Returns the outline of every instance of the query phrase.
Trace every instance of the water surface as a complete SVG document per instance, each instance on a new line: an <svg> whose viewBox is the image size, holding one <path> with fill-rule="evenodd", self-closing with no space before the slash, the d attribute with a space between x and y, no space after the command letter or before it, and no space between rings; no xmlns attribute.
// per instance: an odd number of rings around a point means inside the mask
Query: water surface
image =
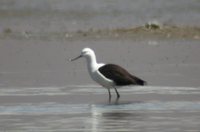
<svg viewBox="0 0 200 132"><path fill-rule="evenodd" d="M163 131L167 132L192 131L198 131L200 122L199 112L200 108L200 102L199 98L200 92L199 88L185 87L160 87L156 86L140 87L127 87L119 89L122 97L118 100L115 99L114 90L112 100L110 103L108 100L107 90L96 85L90 86L84 86L48 87L36 88L17 88L7 89L1 88L0 100L5 98L8 100L1 101L0 112L0 124L1 131L13 132L20 131L32 132L33 131L39 131L43 132L48 131L58 132L75 131L89 131L93 132L104 131L110 131L114 132L119 131L142 131L155 132Z"/></svg>

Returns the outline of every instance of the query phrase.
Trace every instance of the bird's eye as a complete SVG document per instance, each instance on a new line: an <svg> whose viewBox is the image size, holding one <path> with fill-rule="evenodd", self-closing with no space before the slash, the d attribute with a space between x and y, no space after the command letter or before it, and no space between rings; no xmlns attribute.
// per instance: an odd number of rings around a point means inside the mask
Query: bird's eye
<svg viewBox="0 0 200 132"><path fill-rule="evenodd" d="M83 51L82 54L83 55L87 54L87 51Z"/></svg>

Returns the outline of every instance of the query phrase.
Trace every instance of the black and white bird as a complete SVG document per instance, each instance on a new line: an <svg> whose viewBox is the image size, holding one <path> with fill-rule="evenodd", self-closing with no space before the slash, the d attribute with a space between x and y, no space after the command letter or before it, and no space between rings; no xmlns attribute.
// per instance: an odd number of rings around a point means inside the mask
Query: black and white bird
<svg viewBox="0 0 200 132"><path fill-rule="evenodd" d="M82 57L85 57L87 61L87 65L89 73L92 79L104 87L108 89L109 97L110 100L111 98L110 88L114 88L118 99L120 96L119 92L118 92L116 87L120 86L133 85L145 85L146 83L145 81L135 76L130 74L128 71L123 68L119 66L114 64L110 64L98 63L97 62L95 54L93 50L89 48L85 48L81 51L81 55L73 59L68 60L71 61L73 61L78 59Z"/></svg>

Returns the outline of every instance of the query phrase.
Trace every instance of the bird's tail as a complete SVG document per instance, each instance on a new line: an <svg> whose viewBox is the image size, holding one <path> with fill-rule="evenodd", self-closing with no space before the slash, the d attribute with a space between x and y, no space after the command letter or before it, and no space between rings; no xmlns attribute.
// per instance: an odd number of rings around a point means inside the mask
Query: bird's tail
<svg viewBox="0 0 200 132"><path fill-rule="evenodd" d="M147 82L141 79L137 78L136 82L137 82L138 85L147 85Z"/></svg>
<svg viewBox="0 0 200 132"><path fill-rule="evenodd" d="M147 85L147 82L137 77L135 77L133 76L134 79L137 85Z"/></svg>

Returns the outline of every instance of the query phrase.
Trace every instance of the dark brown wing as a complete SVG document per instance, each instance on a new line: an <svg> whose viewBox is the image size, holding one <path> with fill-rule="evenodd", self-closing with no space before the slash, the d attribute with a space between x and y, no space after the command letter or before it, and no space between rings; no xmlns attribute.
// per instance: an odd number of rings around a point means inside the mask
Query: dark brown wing
<svg viewBox="0 0 200 132"><path fill-rule="evenodd" d="M107 64L99 68L99 72L105 76L105 77L114 81L116 85L120 86L125 85L142 85L146 84L146 82L139 78L134 76L129 73L123 68L117 65L113 64Z"/></svg>

